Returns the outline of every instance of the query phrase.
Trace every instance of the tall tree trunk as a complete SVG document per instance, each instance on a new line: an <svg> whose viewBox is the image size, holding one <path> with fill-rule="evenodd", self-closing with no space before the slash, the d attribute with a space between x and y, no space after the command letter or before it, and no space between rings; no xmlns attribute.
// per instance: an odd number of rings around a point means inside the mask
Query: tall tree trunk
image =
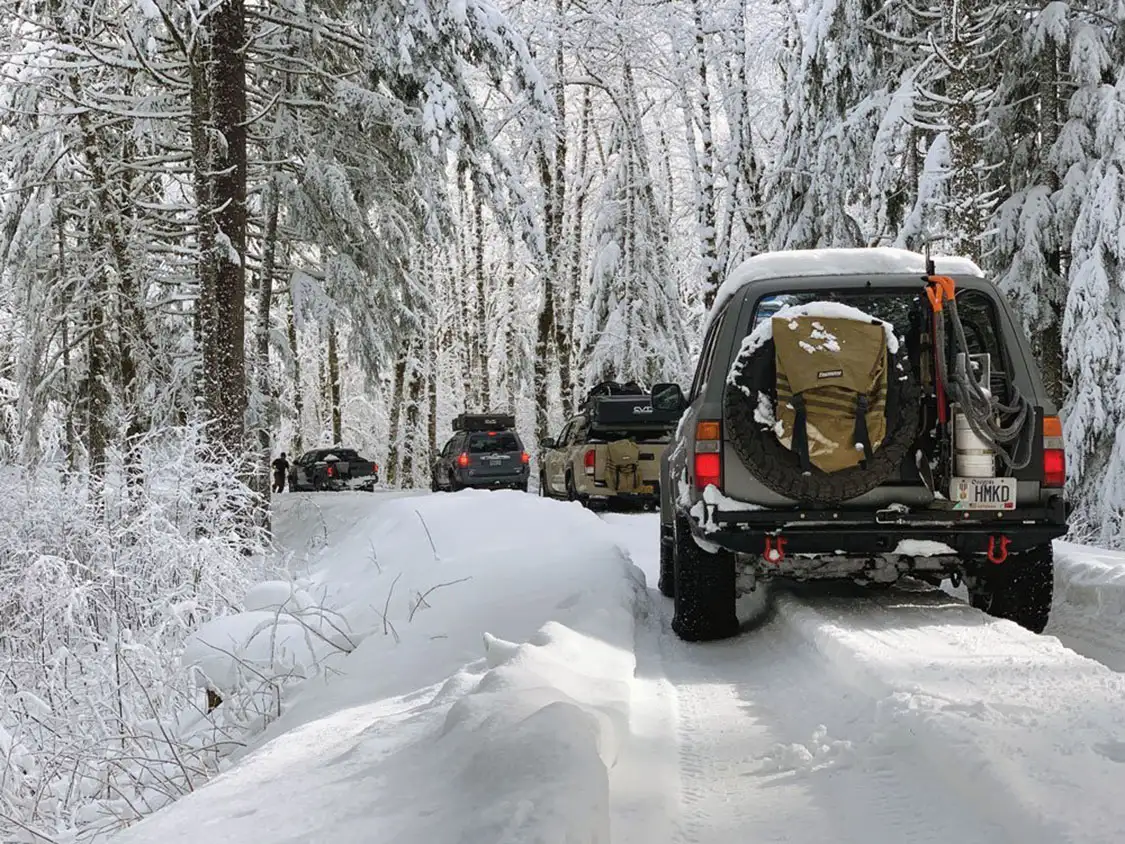
<svg viewBox="0 0 1125 844"><path fill-rule="evenodd" d="M476 327L474 348L477 360L474 376L477 382L477 390L480 397L480 410L488 413L491 400L489 369L489 353L488 308L484 250L483 197L474 188L474 274L476 279L475 316Z"/></svg>
<svg viewBox="0 0 1125 844"><path fill-rule="evenodd" d="M409 358L404 371L407 379L407 385L404 391L405 403L403 418L401 485L411 489L417 486L416 469L420 464L418 450L420 428L419 421L419 413L423 383L419 366L420 350L416 334L409 344Z"/></svg>
<svg viewBox="0 0 1125 844"><path fill-rule="evenodd" d="M335 320L330 318L328 324L327 364L328 396L331 412L331 421L333 444L342 444L343 437L342 428L341 388L339 362L337 330Z"/></svg>
<svg viewBox="0 0 1125 844"><path fill-rule="evenodd" d="M241 455L245 446L246 379L245 374L245 291L247 154L245 50L247 44L243 0L222 0L211 15L204 19L201 52L210 54L196 59L196 70L201 78L193 81L193 114L206 115L200 127L193 127L194 155L197 188L205 187L198 199L200 206L201 273L200 280L202 391L205 414L211 425L210 440L231 455Z"/></svg>
<svg viewBox="0 0 1125 844"><path fill-rule="evenodd" d="M571 379L568 360L569 339L564 336L557 311L560 292L563 286L563 219L565 207L567 138L564 52L561 41L555 53L555 121L550 150L545 139L538 146L538 167L545 198L544 215L544 250L540 278L541 289L540 310L537 318L533 383L536 406L536 424L535 431L537 443L549 436L550 418L550 400L548 388L552 346L558 355L558 370L564 394ZM563 0L556 0L556 12L561 26L564 11Z"/></svg>
<svg viewBox="0 0 1125 844"><path fill-rule="evenodd" d="M432 333L429 342L429 351L426 370L427 378L426 388L428 408L427 419L427 445L431 464L438 450L437 433L437 421L438 405L437 400L439 368L439 344L435 342L436 338Z"/></svg>
<svg viewBox="0 0 1125 844"><path fill-rule="evenodd" d="M275 174L271 173L265 188L264 203L265 223L263 235L262 262L258 282L255 333L255 366L259 407L257 421L258 460L256 476L257 492L267 499L271 490L272 426L275 418L273 390L269 374L270 354L270 321L273 298L273 283L276 260L277 235L279 211L279 199Z"/></svg>
<svg viewBox="0 0 1125 844"><path fill-rule="evenodd" d="M564 414L570 415L577 410L581 366L578 360L583 353L579 343L573 343L573 338L581 336L575 324L582 289L581 276L583 262L584 212L591 179L588 170L588 156L590 129L592 114L592 98L590 88L584 86L583 91L577 153L575 198L568 240L568 291L566 311L562 324L572 339L568 349L569 386L563 384Z"/></svg>
<svg viewBox="0 0 1125 844"><path fill-rule="evenodd" d="M516 272L515 243L513 237L508 237L505 264L505 276L507 311L507 320L504 327L505 378L505 389L508 413L516 414L516 388L518 380L516 365L517 356L516 351Z"/></svg>
<svg viewBox="0 0 1125 844"><path fill-rule="evenodd" d="M1069 261L1068 241L1064 239L1045 255L1051 287L1044 304L1051 314L1039 327L1035 337L1036 350L1048 394L1059 407L1064 403L1067 390L1065 365L1061 333L1066 300L1065 275ZM1040 160L1046 160L1057 141L1062 124L1066 116L1060 92L1062 82L1059 49L1050 41L1041 52L1040 91L1041 108L1040 137ZM1053 195L1061 186L1057 173L1048 167L1047 180Z"/></svg>
<svg viewBox="0 0 1125 844"><path fill-rule="evenodd" d="M405 402L409 343L403 338L398 357L395 364L389 425L388 448L388 455L386 471L388 485L398 486L400 482L399 466L402 454L401 443L401 435L404 423L403 407Z"/></svg>
<svg viewBox="0 0 1125 844"><path fill-rule="evenodd" d="M293 379L293 405L294 425L293 446L295 453L299 455L304 451L303 434L303 414L304 406L302 388L301 368L292 289L290 289L287 311L287 334L290 351Z"/></svg>
<svg viewBox="0 0 1125 844"><path fill-rule="evenodd" d="M714 150L710 84L709 82L702 0L692 0L695 35L695 55L697 66L701 150L699 155L700 175L698 205L698 218L704 274L703 300L706 307L710 309L722 280L722 269L719 264L717 245L716 218L714 192Z"/></svg>
<svg viewBox="0 0 1125 844"><path fill-rule="evenodd" d="M106 423L110 397L107 385L107 338L105 326L105 312L103 303L107 284L104 269L94 275L85 318L86 326L89 331L88 339L86 383L83 392L86 398L86 446L91 476L97 480L105 476L108 433Z"/></svg>

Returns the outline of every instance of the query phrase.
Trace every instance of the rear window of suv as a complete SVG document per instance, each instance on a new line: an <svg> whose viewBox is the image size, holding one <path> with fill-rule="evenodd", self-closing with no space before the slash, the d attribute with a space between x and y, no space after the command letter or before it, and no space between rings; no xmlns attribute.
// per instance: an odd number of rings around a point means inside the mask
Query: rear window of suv
<svg viewBox="0 0 1125 844"><path fill-rule="evenodd" d="M750 331L767 319L772 318L780 309L822 301L838 302L860 310L876 318L893 324L897 335L905 334L921 318L922 295L921 291L895 290L877 294L865 292L813 291L790 294L778 294L765 296L757 302Z"/></svg>
<svg viewBox="0 0 1125 844"><path fill-rule="evenodd" d="M469 436L468 451L475 454L490 453L503 453L521 451L521 445L517 436L512 433L497 432L492 434L484 433L475 433Z"/></svg>

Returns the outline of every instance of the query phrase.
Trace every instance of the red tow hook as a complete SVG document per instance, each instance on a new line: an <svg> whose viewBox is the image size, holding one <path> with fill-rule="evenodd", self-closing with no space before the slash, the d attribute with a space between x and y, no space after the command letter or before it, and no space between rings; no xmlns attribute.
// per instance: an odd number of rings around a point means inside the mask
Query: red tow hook
<svg viewBox="0 0 1125 844"><path fill-rule="evenodd" d="M784 560L785 554L785 546L787 543L787 539L781 536L774 538L766 535L765 540L765 546L764 557L766 561L775 564L779 564Z"/></svg>
<svg viewBox="0 0 1125 844"><path fill-rule="evenodd" d="M990 536L988 545L987 558L992 564L1001 564L1005 562L1009 553L1008 548L1011 540L1008 537L1002 535L998 537L994 536ZM997 539L999 539L999 547L997 550Z"/></svg>

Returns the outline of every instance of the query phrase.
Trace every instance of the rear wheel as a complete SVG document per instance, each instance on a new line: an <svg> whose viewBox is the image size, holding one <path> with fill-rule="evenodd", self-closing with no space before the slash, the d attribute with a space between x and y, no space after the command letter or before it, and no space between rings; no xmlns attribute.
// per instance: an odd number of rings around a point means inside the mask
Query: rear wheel
<svg viewBox="0 0 1125 844"><path fill-rule="evenodd" d="M692 642L708 641L732 637L740 631L736 613L736 574L733 554L726 551L711 553L700 548L692 538L687 517L676 514L673 548L674 558L674 609L672 629L681 640Z"/></svg>
<svg viewBox="0 0 1125 844"><path fill-rule="evenodd" d="M1012 555L1002 564L983 563L969 589L971 605L995 617L1010 620L1035 633L1041 633L1047 625L1053 597L1053 548L1050 544Z"/></svg>
<svg viewBox="0 0 1125 844"><path fill-rule="evenodd" d="M661 523L660 528L660 564L658 584L658 590L665 597L674 597L675 589L674 546L673 531Z"/></svg>
<svg viewBox="0 0 1125 844"><path fill-rule="evenodd" d="M584 505L582 506L587 506L587 503L579 498L578 494L575 487L572 475L568 472L565 477L566 498L570 501L578 501Z"/></svg>

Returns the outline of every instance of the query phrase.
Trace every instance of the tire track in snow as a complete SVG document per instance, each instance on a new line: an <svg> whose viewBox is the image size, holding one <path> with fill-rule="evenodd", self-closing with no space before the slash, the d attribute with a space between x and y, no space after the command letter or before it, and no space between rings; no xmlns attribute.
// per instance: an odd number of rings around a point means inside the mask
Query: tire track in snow
<svg viewBox="0 0 1125 844"><path fill-rule="evenodd" d="M983 844L1010 840L1003 829L949 802L946 785L919 768L912 749L885 745L878 733L875 703L834 676L814 649L780 619L731 640L703 645L681 643L670 631L671 603L650 587L651 617L638 623L636 684L634 689L631 739L612 775L614 843L741 844L756 842L897 844L901 842ZM631 525L633 561L646 572L656 571L656 560L635 558L642 552ZM657 530L656 516L640 516L649 522ZM644 778L647 788L637 788L636 777Z"/></svg>
<svg viewBox="0 0 1125 844"><path fill-rule="evenodd" d="M678 642L668 630L661 639L663 664L677 691L682 792L681 822L676 840L685 844L722 844L738 842L863 842L961 842L965 844L1008 841L1004 830L969 813L950 812L943 785L918 769L908 751L880 746L871 701L836 681L806 644L776 619L729 642L696 646ZM670 602L662 599L665 628L670 621Z"/></svg>
<svg viewBox="0 0 1125 844"><path fill-rule="evenodd" d="M796 634L814 646L835 678L875 700L887 740L918 748L921 764L943 780L952 804L970 808L1008 829L1013 839L1032 844L1067 842L1101 842L1119 839L1125 820L1118 789L1125 752L1125 678L1063 647L1052 636L1036 636L1010 622L995 620L937 591L901 590L875 596L819 598L784 596L778 602L778 614Z"/></svg>

